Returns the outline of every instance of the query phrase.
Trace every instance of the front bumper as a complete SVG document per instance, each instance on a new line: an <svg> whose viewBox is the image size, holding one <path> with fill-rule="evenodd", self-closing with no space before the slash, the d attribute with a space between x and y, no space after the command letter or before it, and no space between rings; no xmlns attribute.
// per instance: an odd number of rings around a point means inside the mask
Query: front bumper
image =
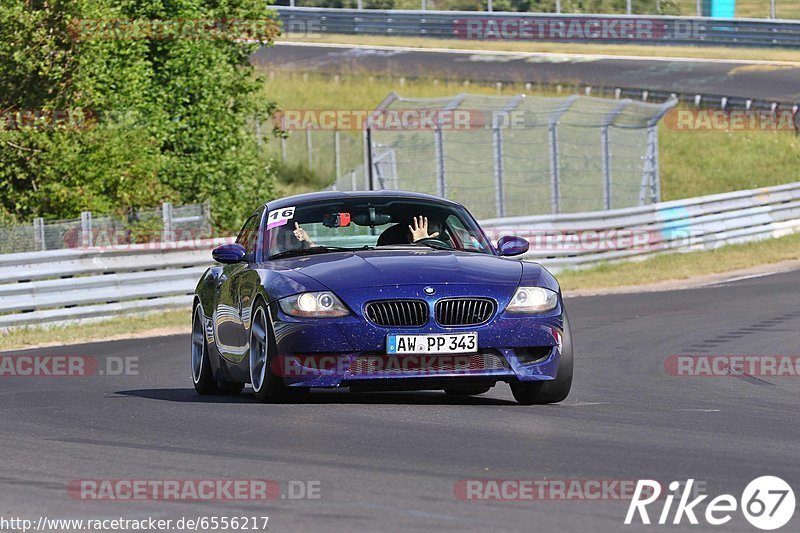
<svg viewBox="0 0 800 533"><path fill-rule="evenodd" d="M336 387L371 382L379 388L382 380L391 388L390 380L407 380L422 383L438 384L442 381L537 381L555 379L559 364L563 326L561 305L552 312L541 316L511 315L501 312L483 326L443 327L436 324L415 328L389 328L378 326L361 317L352 316L336 319L298 320L285 315L272 306L274 335L277 345L276 358L272 363L273 372L283 377L285 384L292 387ZM478 354L432 356L423 354L410 356L386 355L386 339L389 334L428 334L478 332Z"/></svg>

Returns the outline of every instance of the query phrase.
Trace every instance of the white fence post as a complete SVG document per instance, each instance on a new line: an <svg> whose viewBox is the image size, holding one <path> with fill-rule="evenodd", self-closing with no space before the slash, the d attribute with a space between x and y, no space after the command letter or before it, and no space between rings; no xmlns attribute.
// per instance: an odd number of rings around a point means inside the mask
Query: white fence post
<svg viewBox="0 0 800 533"><path fill-rule="evenodd" d="M41 216L33 219L34 242L39 246L40 251L46 251L46 244L44 226L44 220Z"/></svg>
<svg viewBox="0 0 800 533"><path fill-rule="evenodd" d="M173 235L173 208L172 204L168 202L164 202L162 205L162 242L170 242L174 240Z"/></svg>
<svg viewBox="0 0 800 533"><path fill-rule="evenodd" d="M81 212L81 247L90 247L93 245L92 226L92 215L90 211Z"/></svg>

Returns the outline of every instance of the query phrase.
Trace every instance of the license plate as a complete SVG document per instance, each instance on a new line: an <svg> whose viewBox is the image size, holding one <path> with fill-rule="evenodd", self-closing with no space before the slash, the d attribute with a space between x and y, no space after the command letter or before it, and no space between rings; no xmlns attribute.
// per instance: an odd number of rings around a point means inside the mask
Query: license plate
<svg viewBox="0 0 800 533"><path fill-rule="evenodd" d="M406 354L413 353L436 354L450 354L477 353L477 333L472 333L448 334L410 335L393 334L387 336L387 354Z"/></svg>

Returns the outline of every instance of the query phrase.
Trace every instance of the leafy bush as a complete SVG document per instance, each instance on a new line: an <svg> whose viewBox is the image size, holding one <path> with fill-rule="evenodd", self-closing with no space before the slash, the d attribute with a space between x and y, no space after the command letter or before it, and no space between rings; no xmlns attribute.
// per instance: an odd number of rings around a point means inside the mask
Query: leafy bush
<svg viewBox="0 0 800 533"><path fill-rule="evenodd" d="M236 40L242 33L203 33L139 36L121 26L114 32L108 31L110 21L150 20L183 21L259 20L259 36L271 42L278 28L263 0L233 0L205 3L188 0L65 0L57 2L32 2L28 0L5 0L0 7L0 110L5 112L0 133L0 211L15 217L71 218L83 210L118 214L167 200L177 204L210 201L218 226L236 226L256 198L260 201L270 198L274 177L258 157L255 140L243 125L255 115L270 116L275 104L255 98L262 81L255 77L247 57L261 44Z"/></svg>

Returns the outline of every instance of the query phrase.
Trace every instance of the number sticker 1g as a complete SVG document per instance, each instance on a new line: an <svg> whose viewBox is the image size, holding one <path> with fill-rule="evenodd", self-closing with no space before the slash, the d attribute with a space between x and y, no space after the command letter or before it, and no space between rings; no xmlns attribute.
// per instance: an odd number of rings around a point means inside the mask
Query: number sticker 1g
<svg viewBox="0 0 800 533"><path fill-rule="evenodd" d="M290 207L287 207L275 210L269 212L267 220L267 229L271 229L277 227L287 224L289 220L293 218L295 210L294 206Z"/></svg>

